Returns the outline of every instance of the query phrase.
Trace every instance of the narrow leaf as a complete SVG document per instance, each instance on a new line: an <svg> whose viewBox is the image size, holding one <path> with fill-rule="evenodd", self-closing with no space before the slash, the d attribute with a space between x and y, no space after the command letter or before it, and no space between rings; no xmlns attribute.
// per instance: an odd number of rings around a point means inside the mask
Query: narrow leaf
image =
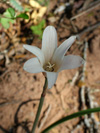
<svg viewBox="0 0 100 133"><path fill-rule="evenodd" d="M26 13L22 13L20 14L15 18L18 18L29 19L29 17Z"/></svg>
<svg viewBox="0 0 100 133"><path fill-rule="evenodd" d="M64 122L74 118L82 116L88 114L96 112L99 112L100 111L100 107L97 108L89 109L81 111L75 113L65 117L57 121L48 127L44 130L43 129L42 133L46 133L54 127Z"/></svg>

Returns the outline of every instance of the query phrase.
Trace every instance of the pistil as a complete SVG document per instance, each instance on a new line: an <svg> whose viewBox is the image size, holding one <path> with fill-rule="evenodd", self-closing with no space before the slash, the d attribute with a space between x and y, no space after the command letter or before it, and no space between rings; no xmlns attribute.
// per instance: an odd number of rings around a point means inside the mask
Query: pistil
<svg viewBox="0 0 100 133"><path fill-rule="evenodd" d="M44 69L47 71L53 72L54 70L55 64L53 64L49 62L44 66Z"/></svg>

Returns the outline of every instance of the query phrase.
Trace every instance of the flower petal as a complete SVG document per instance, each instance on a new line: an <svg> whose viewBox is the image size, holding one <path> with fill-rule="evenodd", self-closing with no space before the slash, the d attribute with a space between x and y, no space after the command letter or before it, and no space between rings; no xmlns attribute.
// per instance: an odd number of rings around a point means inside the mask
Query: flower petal
<svg viewBox="0 0 100 133"><path fill-rule="evenodd" d="M23 69L24 67L24 70L30 73L36 73L43 72L44 71L42 67L41 68L41 64L40 64L38 59L36 58L32 58L27 61L25 63Z"/></svg>
<svg viewBox="0 0 100 133"><path fill-rule="evenodd" d="M56 82L58 74L59 73L52 72L48 72L46 71L48 82L48 87L49 89L53 87L53 86Z"/></svg>
<svg viewBox="0 0 100 133"><path fill-rule="evenodd" d="M84 59L82 57L74 55L68 55L64 57L61 67L60 66L59 73L61 70L68 69L72 69L76 68L80 66L84 63Z"/></svg>
<svg viewBox="0 0 100 133"><path fill-rule="evenodd" d="M55 28L53 26L49 26L44 30L43 34L42 43L42 50L44 54L46 62L50 61L51 57L52 57L54 52L57 47L57 34Z"/></svg>
<svg viewBox="0 0 100 133"><path fill-rule="evenodd" d="M65 54L71 46L75 40L76 38L76 36L71 36L71 37L64 41L56 50L53 57L52 61L58 64L59 65L60 65L63 59Z"/></svg>
<svg viewBox="0 0 100 133"><path fill-rule="evenodd" d="M40 62L42 66L43 66L43 65L45 61L43 52L41 51L42 50L37 47L28 45L23 45L24 48L29 51L35 55L36 55Z"/></svg>

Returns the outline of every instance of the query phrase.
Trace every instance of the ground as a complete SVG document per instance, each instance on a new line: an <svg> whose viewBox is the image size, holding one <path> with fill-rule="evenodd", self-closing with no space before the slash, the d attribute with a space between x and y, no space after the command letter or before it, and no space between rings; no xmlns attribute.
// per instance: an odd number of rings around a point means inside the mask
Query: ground
<svg viewBox="0 0 100 133"><path fill-rule="evenodd" d="M94 107L99 107L100 105L100 48L100 26L82 35L80 41L77 39L70 49L67 54L71 54L83 56L84 54L83 50L86 43L78 44L85 40L88 42L88 47L86 51L87 59L86 57L85 80L81 84L81 81L83 66L79 68L70 70L65 70L60 72L55 85L52 89L48 89L47 92L44 103L39 122L38 127L36 130L36 133L40 132L54 122L58 120L63 117L84 109L89 108L87 102L84 108L81 103L81 98L80 92L82 87L84 86L89 89L91 93L92 101L90 98L90 103L93 102ZM0 78L0 133L27 133L31 130L35 117L44 82L45 79L42 73L35 74L31 74L24 71L23 68L25 61L35 56L25 50L24 51L24 56L18 59L14 57L14 60L10 60L10 62L4 68L1 63ZM68 121L50 130L50 133L84 133L87 128L84 124L82 125L79 123L83 122L84 117L80 118L76 118ZM60 26L58 26L54 23L49 22L48 24L54 25L57 29L58 35L58 44L60 45L66 38L72 34L72 31L68 29L69 21L64 15L62 22ZM36 37L33 40L31 45L34 45L41 48L41 40ZM99 123L100 121L99 113L95 113L94 117L95 121ZM79 74L72 86L73 80L78 71ZM50 11L55 8L55 3L53 3L53 7L49 9ZM98 126L98 130L95 131L100 133L100 126ZM20 46L23 50L23 43L21 43ZM78 129L77 125L81 125ZM81 31L82 27L79 26ZM66 25L67 22L67 27Z"/></svg>

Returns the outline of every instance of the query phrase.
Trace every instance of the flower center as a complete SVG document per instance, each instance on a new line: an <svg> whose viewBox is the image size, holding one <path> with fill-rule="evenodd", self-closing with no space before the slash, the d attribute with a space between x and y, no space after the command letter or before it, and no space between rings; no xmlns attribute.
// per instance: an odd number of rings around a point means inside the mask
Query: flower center
<svg viewBox="0 0 100 133"><path fill-rule="evenodd" d="M53 64L49 62L45 65L44 64L44 68L46 71L53 72L54 70L55 64Z"/></svg>

